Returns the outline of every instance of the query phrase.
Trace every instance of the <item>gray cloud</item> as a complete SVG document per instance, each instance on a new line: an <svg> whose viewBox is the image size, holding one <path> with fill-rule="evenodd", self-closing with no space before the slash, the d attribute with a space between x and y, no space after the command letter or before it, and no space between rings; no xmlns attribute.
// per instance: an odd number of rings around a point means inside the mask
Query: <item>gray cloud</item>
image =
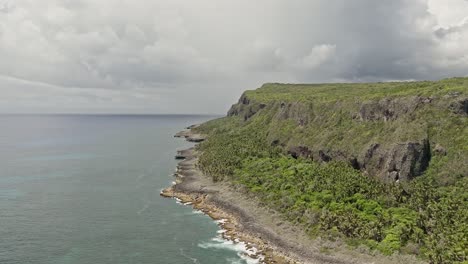
<svg viewBox="0 0 468 264"><path fill-rule="evenodd" d="M264 82L301 82L374 81L420 79L435 79L453 76L466 76L468 71L468 0L403 0L385 1L363 0L349 1L335 0L319 1L297 0L220 1L208 0L191 1L175 0L159 0L153 1L131 0L50 0L40 1L26 0L0 1L0 84L1 100L0 111L32 111L43 108L48 111L113 112L192 112L222 113L243 90L257 87Z"/></svg>

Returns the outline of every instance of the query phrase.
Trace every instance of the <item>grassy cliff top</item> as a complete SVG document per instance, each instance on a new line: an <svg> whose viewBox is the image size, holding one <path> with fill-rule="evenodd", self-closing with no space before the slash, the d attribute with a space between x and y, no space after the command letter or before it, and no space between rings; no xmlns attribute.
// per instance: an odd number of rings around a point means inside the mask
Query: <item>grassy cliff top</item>
<svg viewBox="0 0 468 264"><path fill-rule="evenodd" d="M254 100L264 103L278 100L289 101L330 101L356 99L360 101L371 100L376 100L391 97L418 96L441 96L458 93L468 95L468 78L451 78L438 81L395 82L365 83L341 83L319 84L292 84L270 83L264 84L260 89L246 91L245 95Z"/></svg>

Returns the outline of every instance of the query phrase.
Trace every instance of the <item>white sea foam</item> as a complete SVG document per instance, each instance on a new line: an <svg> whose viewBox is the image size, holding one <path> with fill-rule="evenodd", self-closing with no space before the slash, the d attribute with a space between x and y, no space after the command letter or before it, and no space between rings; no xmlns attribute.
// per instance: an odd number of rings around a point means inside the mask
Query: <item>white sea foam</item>
<svg viewBox="0 0 468 264"><path fill-rule="evenodd" d="M212 239L208 242L203 242L198 244L198 247L205 249L221 249L228 250L236 252L240 259L226 259L228 263L235 264L256 264L260 263L264 258L261 254L255 259L249 256L257 255L258 249L251 247L248 248L246 243L240 241L236 237L235 241L223 239L221 235L228 231L223 229L217 231L218 236ZM220 219L215 221L213 221L219 225L222 225L228 222L228 219ZM175 197L176 203L184 205L191 205L191 202L183 203L179 198ZM201 210L192 210L192 214L204 214ZM187 256L184 256L192 260L194 263L198 263L198 260ZM181 255L185 253L181 249Z"/></svg>
<svg viewBox="0 0 468 264"><path fill-rule="evenodd" d="M184 252L183 248L180 248L180 255L181 255L186 258L190 260L194 263L197 264L195 263L199 263L198 259L192 257L184 253Z"/></svg>
<svg viewBox="0 0 468 264"><path fill-rule="evenodd" d="M255 264L260 263L263 258L261 255L258 259L251 258L250 255L254 255L259 251L255 248L248 249L246 244L243 242L239 242L237 243L229 240L225 240L220 237L215 237L210 240L212 241L199 243L198 246L205 249L223 249L237 252L237 255L248 264ZM227 260L234 264L237 263L243 263L239 261L241 260L229 259Z"/></svg>
<svg viewBox="0 0 468 264"><path fill-rule="evenodd" d="M192 204L192 202L187 202L183 203L182 200L176 197L173 199L175 199L177 204L181 204L182 205L188 206Z"/></svg>
<svg viewBox="0 0 468 264"><path fill-rule="evenodd" d="M259 260L251 259L252 258L248 259L243 258L239 259L229 258L227 260L228 263L233 264L246 264L244 263L251 264L255 264L260 262Z"/></svg>
<svg viewBox="0 0 468 264"><path fill-rule="evenodd" d="M214 221L219 224L224 224L229 220L225 219L221 219Z"/></svg>
<svg viewBox="0 0 468 264"><path fill-rule="evenodd" d="M228 263L233 264L244 264L242 259L228 258L227 261Z"/></svg>

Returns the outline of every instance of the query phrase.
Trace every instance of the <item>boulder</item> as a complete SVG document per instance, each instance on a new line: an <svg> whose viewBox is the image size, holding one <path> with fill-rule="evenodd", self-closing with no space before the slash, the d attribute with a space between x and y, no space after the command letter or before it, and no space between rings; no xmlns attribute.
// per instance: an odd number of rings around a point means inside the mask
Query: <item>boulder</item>
<svg viewBox="0 0 468 264"><path fill-rule="evenodd" d="M440 155L444 156L448 154L447 153L446 149L439 144L435 144L437 145L434 148L434 153Z"/></svg>
<svg viewBox="0 0 468 264"><path fill-rule="evenodd" d="M365 152L363 159L360 163L363 169L371 175L377 175L385 181L405 181L410 180L417 176L421 175L427 168L431 157L429 141L426 139L418 142L409 142L397 144L387 147L383 147L378 144L371 144Z"/></svg>
<svg viewBox="0 0 468 264"><path fill-rule="evenodd" d="M468 115L468 98L464 98L453 102L449 105L449 109L454 113L457 114L466 115L464 116Z"/></svg>

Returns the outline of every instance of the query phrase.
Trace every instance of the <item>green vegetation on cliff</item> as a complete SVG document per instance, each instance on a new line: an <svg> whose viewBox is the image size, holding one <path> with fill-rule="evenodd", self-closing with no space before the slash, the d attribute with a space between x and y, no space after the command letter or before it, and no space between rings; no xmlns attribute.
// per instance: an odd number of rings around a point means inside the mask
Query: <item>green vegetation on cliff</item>
<svg viewBox="0 0 468 264"><path fill-rule="evenodd" d="M256 90L244 92L238 104L233 106L226 117L205 123L195 130L208 135L208 140L198 146L203 151L198 163L201 169L217 181L229 181L256 195L267 205L283 213L285 218L304 227L312 237L320 236L335 239L339 237L353 244L364 244L385 254L400 252L415 254L434 263L452 263L468 261L468 78L457 78L433 82L411 82L395 83L303 85L267 84Z"/></svg>

